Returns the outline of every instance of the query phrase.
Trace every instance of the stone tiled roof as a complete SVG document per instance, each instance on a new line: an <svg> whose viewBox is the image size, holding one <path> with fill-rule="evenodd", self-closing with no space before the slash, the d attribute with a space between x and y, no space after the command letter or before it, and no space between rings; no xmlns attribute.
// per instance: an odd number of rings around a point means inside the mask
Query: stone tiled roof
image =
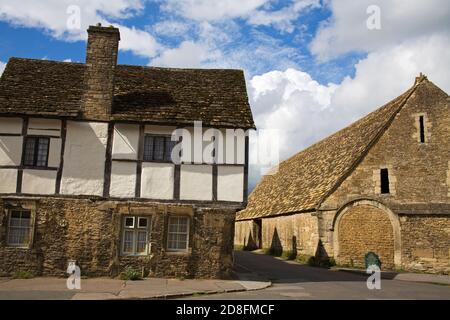
<svg viewBox="0 0 450 320"><path fill-rule="evenodd" d="M247 208L237 213L237 220L239 220L297 212L313 211L341 182L367 152L373 144L389 125L418 85L427 78L423 77L417 81L415 85L403 94L385 105L356 122L280 163L277 174L267 175L263 177L249 196Z"/></svg>
<svg viewBox="0 0 450 320"><path fill-rule="evenodd" d="M218 69L185 69L161 68L118 65L116 69L112 119L121 120L144 121L174 125L188 123L196 120L203 121L203 125L249 128L255 128L248 100L244 76L242 70ZM39 115L51 115L73 117L81 117L81 104L86 87L84 79L85 64L15 58L11 58L0 80L0 113Z"/></svg>
<svg viewBox="0 0 450 320"><path fill-rule="evenodd" d="M77 116L79 112L84 89L84 64L56 62L52 61L11 58L8 63L0 79L0 113L29 114L55 115L68 116Z"/></svg>

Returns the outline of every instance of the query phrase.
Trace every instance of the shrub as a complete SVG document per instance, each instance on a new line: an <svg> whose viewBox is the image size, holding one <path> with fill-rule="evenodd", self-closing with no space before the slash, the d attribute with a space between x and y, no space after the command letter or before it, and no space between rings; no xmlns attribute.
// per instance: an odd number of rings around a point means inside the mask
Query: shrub
<svg viewBox="0 0 450 320"><path fill-rule="evenodd" d="M296 252L294 251L288 250L290 251L283 251L281 255L281 259L282 258L286 260L294 260L296 257Z"/></svg>
<svg viewBox="0 0 450 320"><path fill-rule="evenodd" d="M120 275L120 279L123 280L129 280L133 281L138 280L142 280L142 276L140 272L136 270L131 267L127 267Z"/></svg>
<svg viewBox="0 0 450 320"><path fill-rule="evenodd" d="M300 254L301 255L297 255L295 260L300 263L303 264L308 264L308 262L311 257L310 255Z"/></svg>
<svg viewBox="0 0 450 320"><path fill-rule="evenodd" d="M316 258L317 257L311 256L310 256L307 262L308 265L311 266L318 266L318 262Z"/></svg>
<svg viewBox="0 0 450 320"><path fill-rule="evenodd" d="M319 262L319 266L322 267L329 268L335 266L336 266L336 262L335 262L334 258L327 258L325 259L324 259Z"/></svg>
<svg viewBox="0 0 450 320"><path fill-rule="evenodd" d="M34 274L30 272L26 271L18 271L14 273L13 278L16 279L29 279L34 278Z"/></svg>

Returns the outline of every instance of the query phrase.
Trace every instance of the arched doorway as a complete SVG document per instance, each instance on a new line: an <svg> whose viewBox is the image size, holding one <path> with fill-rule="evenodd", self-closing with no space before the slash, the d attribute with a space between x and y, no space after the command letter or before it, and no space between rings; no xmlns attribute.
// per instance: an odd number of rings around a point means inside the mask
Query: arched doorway
<svg viewBox="0 0 450 320"><path fill-rule="evenodd" d="M364 256L369 252L374 252L379 256L382 263L382 269L393 269L400 264L400 232L398 218L394 213L382 204L375 201L365 200L351 203L345 206L339 211L334 223L334 252L335 258L339 264L357 267L364 267Z"/></svg>

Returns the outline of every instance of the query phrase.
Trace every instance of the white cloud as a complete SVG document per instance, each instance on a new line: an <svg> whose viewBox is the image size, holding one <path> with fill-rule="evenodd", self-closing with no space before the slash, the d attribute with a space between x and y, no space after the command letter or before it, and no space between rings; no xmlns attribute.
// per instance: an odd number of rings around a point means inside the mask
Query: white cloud
<svg viewBox="0 0 450 320"><path fill-rule="evenodd" d="M248 20L249 24L258 25L273 26L281 31L290 33L294 31L296 26L292 22L297 19L301 11L307 8L312 8L320 6L320 0L293 0L292 4L275 11L261 10L257 10L253 12L249 15Z"/></svg>
<svg viewBox="0 0 450 320"><path fill-rule="evenodd" d="M227 19L241 17L247 15L268 2L269 0L213 0L215 1L207 0L168 0L162 5L162 9L168 12L174 12L189 19L201 21L210 21Z"/></svg>
<svg viewBox="0 0 450 320"><path fill-rule="evenodd" d="M125 26L118 25L117 27L120 29L121 37L119 44L119 48L122 50L127 50L131 51L136 54L141 56L150 58L155 56L162 48L152 35L144 31L134 28L136 27L129 28Z"/></svg>
<svg viewBox="0 0 450 320"><path fill-rule="evenodd" d="M311 51L321 60L327 60L352 51L360 51L364 52L378 50L394 45L398 45L406 41L422 36L437 33L447 33L450 28L450 6L447 0L412 1L394 0L331 0L328 5L332 12L332 16L328 22L324 23L311 44ZM369 5L376 5L380 8L381 30L368 30L366 23L369 16L367 9Z"/></svg>
<svg viewBox="0 0 450 320"><path fill-rule="evenodd" d="M191 27L191 25L187 23L173 20L165 20L155 24L151 27L158 35L174 37L179 36L185 36Z"/></svg>
<svg viewBox="0 0 450 320"><path fill-rule="evenodd" d="M192 41L183 41L179 47L163 51L161 55L151 61L151 66L187 67L194 68L203 66L220 57L220 52L212 50L205 45L200 43L196 43Z"/></svg>
<svg viewBox="0 0 450 320"><path fill-rule="evenodd" d="M272 5L277 1L269 0L170 0L166 0L161 7L164 11L177 14L187 19L198 21L222 21L239 18L245 19L251 25L259 25L272 26L281 31L286 32L293 32L295 28L293 21L297 19L301 11L307 8L320 6L320 0L292 0L286 1L286 5L279 9L273 10Z"/></svg>
<svg viewBox="0 0 450 320"><path fill-rule="evenodd" d="M103 25L111 25L110 21L125 19L140 13L144 6L145 0L44 0L37 1L30 0L0 0L0 20L8 22L17 25L28 27L42 28L52 36L58 39L72 41L85 40L87 36L86 30L89 25L94 25L100 21ZM122 35L120 45L121 50L130 50L139 55L147 57L153 57L160 48L157 42L151 34L133 27L131 28L115 23L113 24L120 28ZM77 6L79 9L79 28L68 27L68 21L72 21L74 11L67 10L72 6Z"/></svg>
<svg viewBox="0 0 450 320"><path fill-rule="evenodd" d="M0 62L0 76L1 76L6 66L6 63L5 63L1 61Z"/></svg>
<svg viewBox="0 0 450 320"><path fill-rule="evenodd" d="M339 84L322 85L313 80L309 74L295 69L289 69L283 72L273 71L252 78L248 85L251 104L257 128L280 129L280 159L284 159L353 122L401 94L413 85L415 76L422 72L427 75L429 79L446 92L450 92L450 75L447 70L450 63L450 36L437 34L407 41L397 46L370 53L355 66L356 72L353 78L347 77ZM259 170L252 170L251 185L259 178ZM252 152L257 152L253 147Z"/></svg>

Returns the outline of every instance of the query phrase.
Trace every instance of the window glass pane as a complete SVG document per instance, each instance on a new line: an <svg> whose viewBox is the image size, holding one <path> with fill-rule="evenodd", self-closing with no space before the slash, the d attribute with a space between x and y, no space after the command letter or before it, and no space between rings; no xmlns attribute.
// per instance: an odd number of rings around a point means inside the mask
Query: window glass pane
<svg viewBox="0 0 450 320"><path fill-rule="evenodd" d="M20 215L22 219L30 219L31 216L31 212L29 211L19 211Z"/></svg>
<svg viewBox="0 0 450 320"><path fill-rule="evenodd" d="M37 157L36 166L47 166L47 161L49 142L49 138L39 138L38 141L38 152Z"/></svg>
<svg viewBox="0 0 450 320"><path fill-rule="evenodd" d="M132 217L126 217L125 220L125 226L128 227L133 228L134 226L134 218Z"/></svg>
<svg viewBox="0 0 450 320"><path fill-rule="evenodd" d="M171 161L171 154L174 147L177 143L177 141L171 141L171 137L167 137L165 143L165 154L164 156L166 161Z"/></svg>
<svg viewBox="0 0 450 320"><path fill-rule="evenodd" d="M184 218L179 220L179 226L178 231L181 232L186 233L187 231L187 218Z"/></svg>
<svg viewBox="0 0 450 320"><path fill-rule="evenodd" d="M8 245L17 246L28 246L30 239L30 230L31 216L31 212L27 211L12 211L9 218L8 233L8 240L7 238Z"/></svg>
<svg viewBox="0 0 450 320"><path fill-rule="evenodd" d="M165 141L165 137L154 137L154 156L153 160L160 160L158 161L164 160Z"/></svg>
<svg viewBox="0 0 450 320"><path fill-rule="evenodd" d="M34 164L35 147L36 139L31 137L27 137L25 143L24 161L24 165L31 166L35 165Z"/></svg>
<svg viewBox="0 0 450 320"><path fill-rule="evenodd" d="M153 160L153 147L154 141L153 136L145 136L144 143L144 160L150 161Z"/></svg>
<svg viewBox="0 0 450 320"><path fill-rule="evenodd" d="M127 230L125 231L124 231L123 250L123 252L128 253L132 253L133 251L134 233L134 231Z"/></svg>
<svg viewBox="0 0 450 320"><path fill-rule="evenodd" d="M188 229L189 217L169 217L168 236L168 250L186 250L188 243Z"/></svg>
<svg viewBox="0 0 450 320"><path fill-rule="evenodd" d="M145 231L140 231L138 232L137 245L137 250L136 248L137 253L141 253L145 252L147 243L147 232Z"/></svg>
<svg viewBox="0 0 450 320"><path fill-rule="evenodd" d="M141 228L143 228L147 227L147 218L139 218L139 221L138 226Z"/></svg>

